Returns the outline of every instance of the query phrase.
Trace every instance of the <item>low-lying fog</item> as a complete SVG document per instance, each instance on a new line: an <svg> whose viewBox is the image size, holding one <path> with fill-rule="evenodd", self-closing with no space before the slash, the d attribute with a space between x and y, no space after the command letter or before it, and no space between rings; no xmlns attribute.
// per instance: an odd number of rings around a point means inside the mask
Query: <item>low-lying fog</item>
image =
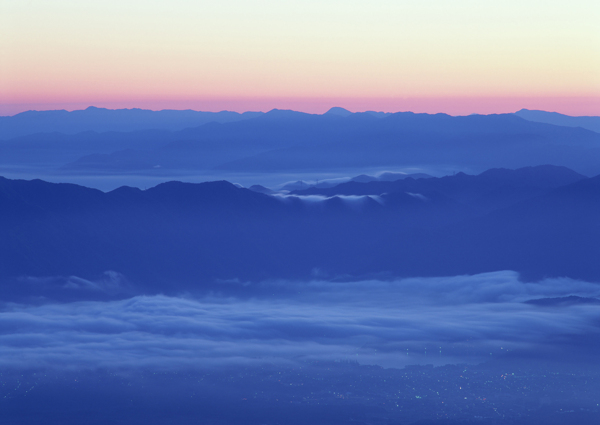
<svg viewBox="0 0 600 425"><path fill-rule="evenodd" d="M568 279L554 279L524 284L515 272L504 271L470 276L341 282L315 280L307 282L263 282L255 298L238 298L214 294L201 297L187 296L141 295L123 300L36 304L4 304L0 313L0 363L2 367L55 367L78 368L115 367L212 367L222 364L249 364L327 360L349 360L388 367L402 367L408 364L435 364L478 363L494 358L551 358L564 361L592 358L600 330L600 306L589 299L600 296L600 285ZM70 277L63 285L67 291L113 290ZM572 296L583 297L580 302L542 306L524 302L534 299Z"/></svg>

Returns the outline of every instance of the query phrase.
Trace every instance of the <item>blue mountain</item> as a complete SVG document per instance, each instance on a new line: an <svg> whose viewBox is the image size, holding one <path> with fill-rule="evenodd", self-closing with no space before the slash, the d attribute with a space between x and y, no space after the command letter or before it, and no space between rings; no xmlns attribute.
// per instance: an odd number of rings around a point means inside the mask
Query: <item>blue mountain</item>
<svg viewBox="0 0 600 425"><path fill-rule="evenodd" d="M183 171L226 175L237 173L284 173L360 174L375 170L420 167L450 171L481 172L491 168L517 168L547 164L561 165L586 175L600 174L600 134L581 128L568 127L528 121L513 114L454 117L443 114L429 114L399 113L378 117L370 113L356 113L345 116L332 113L316 115L280 110L273 111L233 122L213 122L177 131L163 130L148 130L129 132L87 132L75 134L46 133L31 135L0 142L0 164L13 170L30 167L40 168L46 172L87 173L139 172L173 176Z"/></svg>
<svg viewBox="0 0 600 425"><path fill-rule="evenodd" d="M578 127L597 132L600 132L600 117L594 116L571 116L558 113L536 110L521 109L514 114L529 121L551 124L561 126L574 127Z"/></svg>
<svg viewBox="0 0 600 425"><path fill-rule="evenodd" d="M100 132L118 131L125 132L158 129L175 131L190 127L194 127L211 122L232 122L259 116L260 112L247 112L242 114L228 111L214 112L202 112L190 110L167 110L155 111L136 108L115 110L90 106L84 110L67 111L63 110L37 111L27 111L11 116L0 117L0 140L38 133L47 133L58 132L66 134L72 134L89 131Z"/></svg>
<svg viewBox="0 0 600 425"><path fill-rule="evenodd" d="M29 296L60 297L70 293L49 278L35 285L23 277L31 276L39 278L75 276L93 280L107 271L119 272L132 282L132 288L141 293L176 293L180 291L253 291L255 287L223 282L310 278L317 268L323 275L364 277L376 274L400 277L469 274L509 269L521 272L525 278L564 276L592 280L600 280L599 255L600 177L586 178L559 167L539 167L521 170L494 170L475 176L459 175L442 178L347 184L354 189L353 196L274 196L238 187L225 181L199 184L168 182L147 190L125 187L107 193L75 185L31 181L0 179L0 282L7 299ZM418 184L428 182L430 192L409 192L398 186L394 191L359 197L359 185L369 188L376 184ZM98 297L111 295L94 291L90 296Z"/></svg>

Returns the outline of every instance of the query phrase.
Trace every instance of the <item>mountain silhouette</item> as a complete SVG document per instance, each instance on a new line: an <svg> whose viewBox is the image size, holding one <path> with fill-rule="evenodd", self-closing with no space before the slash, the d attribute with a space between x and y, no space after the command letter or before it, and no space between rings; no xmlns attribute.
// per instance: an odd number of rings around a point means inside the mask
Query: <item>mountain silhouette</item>
<svg viewBox="0 0 600 425"><path fill-rule="evenodd" d="M123 187L107 193L75 185L19 180L0 179L0 283L7 297L39 292L40 288L21 280L23 276L79 276L90 280L108 271L118 271L144 292L175 293L179 291L246 290L238 285L228 286L218 282L310 278L316 269L326 276L443 276L505 270L519 271L525 279L562 276L594 281L600 279L599 255L600 177L584 178L563 168L547 166L521 170L491 170L478 176L458 175L444 178L408 179L393 182L345 183L352 186L380 184L416 184L437 182L439 191L419 193L400 190L368 196L273 196L236 186L224 181L198 184L170 182L145 190ZM62 287L48 287L44 296L50 297L63 292ZM519 196L509 196L500 188L511 187ZM508 187L497 182L512 182Z"/></svg>
<svg viewBox="0 0 600 425"><path fill-rule="evenodd" d="M430 115L426 114L396 113L381 119L363 114L354 114L345 118L327 115L315 118L310 127L302 128L297 123L293 133L299 140L281 144L279 148L269 150L219 165L214 169L231 172L259 172L320 171L409 167L421 164L437 167L448 167L452 164L460 169L518 168L526 166L551 163L568 167L584 174L594 174L600 172L597 159L600 154L600 136L596 133L579 128L561 127L526 121L512 114L462 117L453 117L442 114ZM286 140L283 134L279 139Z"/></svg>
<svg viewBox="0 0 600 425"><path fill-rule="evenodd" d="M549 112L538 110L521 109L514 114L529 121L530 121L570 127L578 127L597 132L600 132L600 117L592 116L570 116L554 112Z"/></svg>
<svg viewBox="0 0 600 425"><path fill-rule="evenodd" d="M194 127L211 122L232 122L259 116L260 112L247 112L242 114L228 111L214 112L202 112L190 110L167 110L155 111L136 108L114 110L90 106L84 110L67 111L63 110L37 111L27 111L11 116L0 117L0 140L5 140L37 133L46 133L59 132L67 134L72 134L89 131L100 132L118 131L125 132L158 129L175 131L190 127Z"/></svg>
<svg viewBox="0 0 600 425"><path fill-rule="evenodd" d="M357 175L370 173L376 170L390 170L414 167L436 170L476 173L492 168L516 168L547 164L563 165L587 176L600 173L600 134L589 130L528 121L513 114L461 116L457 117L441 114L396 113L378 117L370 113L355 113L344 117L334 114L317 115L283 110L274 110L267 113L226 123L212 122L178 131L156 130L99 133L91 132L72 134L47 133L30 135L0 142L0 164L14 170L31 167L48 171L60 170L64 173L112 173L142 172L164 176L187 172L226 175L243 173L272 174L276 173Z"/></svg>
<svg viewBox="0 0 600 425"><path fill-rule="evenodd" d="M346 117L352 115L352 112L340 107L331 107L325 114L335 115L343 117Z"/></svg>
<svg viewBox="0 0 600 425"><path fill-rule="evenodd" d="M483 211L489 211L510 205L522 200L542 194L549 190L585 179L586 177L565 167L547 166L525 167L517 170L499 169L492 169L477 175L468 175L464 173L438 178L416 178L409 177L393 181L368 181L364 183L355 180L329 188L310 188L292 192L298 195L319 195L329 197L337 195L356 195L360 196L399 193L419 193L426 197L433 197L440 194L453 199L465 205L475 206Z"/></svg>

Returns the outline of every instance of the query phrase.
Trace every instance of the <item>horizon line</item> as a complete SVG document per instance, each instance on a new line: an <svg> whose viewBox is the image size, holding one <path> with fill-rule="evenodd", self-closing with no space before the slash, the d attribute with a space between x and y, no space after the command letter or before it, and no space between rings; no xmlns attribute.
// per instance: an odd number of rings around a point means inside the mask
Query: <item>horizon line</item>
<svg viewBox="0 0 600 425"><path fill-rule="evenodd" d="M156 111L171 110L205 112L268 112L275 109L286 110L322 115L333 107L343 108L353 113L362 112L383 112L387 113L406 112L434 114L443 113L453 116L464 116L476 114L483 115L513 113L523 109L553 112L571 116L600 116L600 96L576 97L559 96L547 97L479 97L442 96L436 97L378 98L227 98L199 99L113 100L62 101L38 102L0 103L0 116L14 116L22 112L35 111L48 111L65 110L70 112L84 110L90 107L113 110L124 109L138 109Z"/></svg>
<svg viewBox="0 0 600 425"><path fill-rule="evenodd" d="M90 105L80 109L30 109L21 111L11 115L0 115L0 118L7 118L14 117L21 114L31 112L81 112L90 109L97 109L111 111L136 111L163 112L167 111L184 112L213 113L233 113L242 114L249 113L266 114L275 111L285 111L301 113L311 115L325 115L334 109L339 109L352 114L368 113L387 114L409 113L418 114L436 115L441 114L456 117L478 115L496 115L515 114L521 111L542 112L554 114L558 114L575 118L587 118L600 117L600 115L573 115L551 110L522 108L509 112L474 113L464 114L452 114L444 112L418 112L409 110L387 111L370 110L356 111L352 111L346 108L338 106L333 106L326 111L321 113L303 111L294 109L280 108L273 108L269 110L253 110L237 111L228 109L216 110L215 111L187 108L183 109L171 108L158 109L134 107L112 108L102 107Z"/></svg>

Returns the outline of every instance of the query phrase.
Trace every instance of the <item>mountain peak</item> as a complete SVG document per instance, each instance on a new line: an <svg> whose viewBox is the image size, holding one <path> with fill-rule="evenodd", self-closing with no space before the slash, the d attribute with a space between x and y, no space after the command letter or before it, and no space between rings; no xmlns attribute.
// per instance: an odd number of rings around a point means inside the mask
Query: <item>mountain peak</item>
<svg viewBox="0 0 600 425"><path fill-rule="evenodd" d="M323 115L335 115L343 117L347 117L353 113L344 108L340 107L332 107Z"/></svg>

